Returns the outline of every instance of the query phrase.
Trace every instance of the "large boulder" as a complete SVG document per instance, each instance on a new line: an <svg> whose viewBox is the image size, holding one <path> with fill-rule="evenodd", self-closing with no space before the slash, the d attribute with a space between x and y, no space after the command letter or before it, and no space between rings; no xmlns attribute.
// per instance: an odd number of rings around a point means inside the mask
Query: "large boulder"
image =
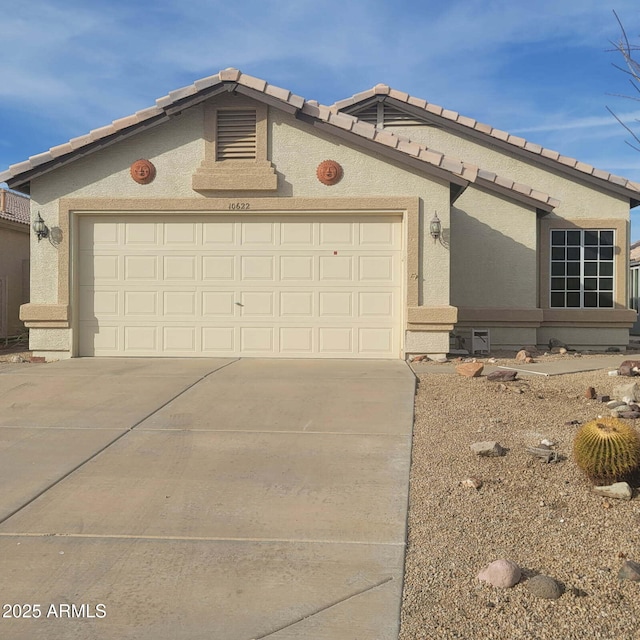
<svg viewBox="0 0 640 640"><path fill-rule="evenodd" d="M485 366L481 363L475 362L470 362L468 363L464 363L456 366L456 372L460 375L468 377L478 377L482 372Z"/></svg>
<svg viewBox="0 0 640 640"><path fill-rule="evenodd" d="M635 376L640 375L640 360L626 360L622 362L617 371L618 375L627 376Z"/></svg>

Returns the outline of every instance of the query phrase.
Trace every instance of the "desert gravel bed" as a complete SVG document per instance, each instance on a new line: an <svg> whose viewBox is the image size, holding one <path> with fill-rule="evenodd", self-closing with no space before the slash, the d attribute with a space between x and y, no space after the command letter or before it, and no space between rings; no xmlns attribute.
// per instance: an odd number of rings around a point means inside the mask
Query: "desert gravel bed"
<svg viewBox="0 0 640 640"><path fill-rule="evenodd" d="M604 404L584 398L586 388L593 385L599 394L611 394L613 387L632 379L608 376L606 370L550 377L528 375L504 384L438 372L437 364L414 364L420 383L416 399L410 493L409 531L400 640L452 639L609 640L640 640L640 583L618 580L617 573L625 558L640 562L640 500L637 481L633 501L605 499L590 492L591 485L572 461L572 442L578 426L564 424L575 419L584 422L609 413ZM524 570L521 582L511 589L497 589L476 580L477 573L498 557L515 561ZM538 573L549 575L562 584L565 593L557 600L536 599L525 587L526 579ZM544 438L552 440L566 460L549 465L525 452L525 447L534 445ZM471 442L496 440L509 450L503 458L479 458L470 451ZM470 475L480 478L484 484L478 491L459 484Z"/></svg>

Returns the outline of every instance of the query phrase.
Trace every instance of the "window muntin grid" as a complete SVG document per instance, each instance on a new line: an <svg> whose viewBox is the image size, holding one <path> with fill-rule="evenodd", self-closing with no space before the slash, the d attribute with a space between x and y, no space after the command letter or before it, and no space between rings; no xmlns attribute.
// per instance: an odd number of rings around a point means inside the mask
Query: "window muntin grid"
<svg viewBox="0 0 640 640"><path fill-rule="evenodd" d="M614 296L614 231L609 229L574 230L553 229L551 235L550 308L612 308Z"/></svg>

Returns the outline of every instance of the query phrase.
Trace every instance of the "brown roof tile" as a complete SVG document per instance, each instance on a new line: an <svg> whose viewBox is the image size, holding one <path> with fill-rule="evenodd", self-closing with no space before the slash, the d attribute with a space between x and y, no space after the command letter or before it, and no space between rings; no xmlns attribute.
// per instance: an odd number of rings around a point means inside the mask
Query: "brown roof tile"
<svg viewBox="0 0 640 640"><path fill-rule="evenodd" d="M461 115L454 111L448 110L424 100L394 90L385 85L377 85L373 89L374 93L386 93L391 97L423 109L427 112L452 121L479 132L516 146L529 152L558 162L575 170L640 193L640 185L625 178L617 177L571 158L567 158L554 151L528 141L520 137L511 135L505 132ZM369 92L360 92L351 99L341 100L333 105L341 109L351 106L361 101L360 96L367 96Z"/></svg>
<svg viewBox="0 0 640 640"><path fill-rule="evenodd" d="M0 202L3 206L0 209L0 218L25 224L30 224L30 199L26 196L0 188Z"/></svg>

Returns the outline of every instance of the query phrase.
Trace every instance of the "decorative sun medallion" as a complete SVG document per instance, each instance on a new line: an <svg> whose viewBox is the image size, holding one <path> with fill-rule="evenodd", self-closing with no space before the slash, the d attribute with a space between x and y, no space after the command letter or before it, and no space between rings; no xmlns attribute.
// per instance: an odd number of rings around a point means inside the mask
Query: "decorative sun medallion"
<svg viewBox="0 0 640 640"><path fill-rule="evenodd" d="M343 175L343 171L340 164L332 160L325 160L318 165L317 170L317 177L320 182L328 186L336 185L341 179Z"/></svg>
<svg viewBox="0 0 640 640"><path fill-rule="evenodd" d="M133 162L130 168L130 173L133 180L138 183L145 185L150 183L154 180L156 173L155 166L149 161L145 159L140 159L134 162Z"/></svg>

